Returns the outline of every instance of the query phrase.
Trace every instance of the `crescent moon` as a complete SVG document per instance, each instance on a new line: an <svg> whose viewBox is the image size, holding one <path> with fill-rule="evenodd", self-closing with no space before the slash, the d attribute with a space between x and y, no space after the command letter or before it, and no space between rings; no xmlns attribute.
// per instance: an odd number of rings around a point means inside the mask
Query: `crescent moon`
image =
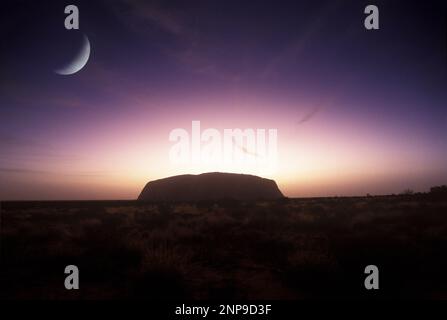
<svg viewBox="0 0 447 320"><path fill-rule="evenodd" d="M60 75L71 75L81 70L87 63L89 59L90 55L91 48L90 43L88 38L84 33L83 37L83 41L82 46L76 56L75 56L73 60L63 67L59 69L54 70L54 72Z"/></svg>

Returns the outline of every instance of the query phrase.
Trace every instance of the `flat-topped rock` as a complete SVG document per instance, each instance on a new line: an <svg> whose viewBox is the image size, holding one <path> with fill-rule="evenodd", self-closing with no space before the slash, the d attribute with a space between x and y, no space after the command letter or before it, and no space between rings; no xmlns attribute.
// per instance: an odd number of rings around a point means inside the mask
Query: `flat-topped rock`
<svg viewBox="0 0 447 320"><path fill-rule="evenodd" d="M137 200L154 201L192 201L233 199L234 200L272 200L279 199L284 197L274 180L267 179L252 175L214 172L195 175L180 175L152 181L146 184Z"/></svg>

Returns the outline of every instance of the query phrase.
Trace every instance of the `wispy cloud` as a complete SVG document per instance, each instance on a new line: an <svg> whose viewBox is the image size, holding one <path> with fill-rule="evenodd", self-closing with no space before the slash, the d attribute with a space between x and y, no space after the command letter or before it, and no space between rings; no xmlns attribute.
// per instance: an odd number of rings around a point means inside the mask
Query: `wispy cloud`
<svg viewBox="0 0 447 320"><path fill-rule="evenodd" d="M154 1L150 2L138 0L120 0L110 7L121 17L125 19L121 20L130 28L137 32L141 32L142 28L147 32L148 24L152 27L157 27L166 32L176 35L184 35L186 32L186 28L182 23L178 15L170 11L164 10L162 6L162 2L156 2Z"/></svg>
<svg viewBox="0 0 447 320"><path fill-rule="evenodd" d="M48 174L48 172L46 171L37 170L22 168L16 168L12 167L10 168L0 167L0 173L4 173L23 174Z"/></svg>
<svg viewBox="0 0 447 320"><path fill-rule="evenodd" d="M155 41L154 45L158 46L161 52L194 73L212 76L212 77L227 81L238 81L241 75L241 71L232 72L225 68L222 68L219 64L209 53L210 43L208 38L204 36L192 12L183 12L177 9L170 8L168 2L164 1L153 1L149 2L137 0L120 0L110 7L117 17L128 29L141 36L146 37L151 41L151 37L158 32L163 33L169 37L164 37L163 41Z"/></svg>
<svg viewBox="0 0 447 320"><path fill-rule="evenodd" d="M0 132L0 148L2 149L13 146L26 147L43 147L44 145L32 139L15 136L4 132Z"/></svg>
<svg viewBox="0 0 447 320"><path fill-rule="evenodd" d="M267 79L278 74L278 69L291 61L296 61L301 53L305 50L311 40L317 38L318 33L322 30L323 26L327 23L329 15L334 13L337 8L341 5L341 1L330 1L315 13L313 21L304 29L302 30L300 35L286 44L283 50L267 63L261 71L260 78Z"/></svg>
<svg viewBox="0 0 447 320"><path fill-rule="evenodd" d="M22 170L28 170L28 173L34 172L37 173L43 173L45 172L35 168L52 163L74 163L80 160L79 156L72 154L66 154L59 151L49 144L44 143L32 138L13 135L5 132L0 132L0 165L5 173L8 168L10 173L17 172L26 172Z"/></svg>
<svg viewBox="0 0 447 320"><path fill-rule="evenodd" d="M85 177L102 177L110 175L110 172L104 171L82 171L62 172L42 170L31 169L27 168L15 167L0 167L0 173L13 174L27 174L50 175L64 176Z"/></svg>
<svg viewBox="0 0 447 320"><path fill-rule="evenodd" d="M313 108L306 113L298 120L297 124L302 124L306 122L311 120L316 114L322 110L322 106L320 105Z"/></svg>

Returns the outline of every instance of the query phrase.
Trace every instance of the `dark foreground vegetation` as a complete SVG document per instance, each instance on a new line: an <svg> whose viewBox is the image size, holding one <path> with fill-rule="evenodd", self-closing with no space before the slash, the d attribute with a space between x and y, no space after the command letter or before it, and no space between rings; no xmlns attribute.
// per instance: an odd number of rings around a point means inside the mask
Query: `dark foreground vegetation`
<svg viewBox="0 0 447 320"><path fill-rule="evenodd" d="M133 201L61 202L3 202L1 210L1 258L0 287L2 299L99 299L122 298L175 299L211 299L216 298L245 299L353 298L447 298L447 202L442 194L414 194L383 197L292 199L267 202L250 202L150 203ZM380 272L380 290L372 292L364 289L364 267L370 264L378 265ZM65 290L64 285L64 267L71 264L78 265L80 272L80 290Z"/></svg>

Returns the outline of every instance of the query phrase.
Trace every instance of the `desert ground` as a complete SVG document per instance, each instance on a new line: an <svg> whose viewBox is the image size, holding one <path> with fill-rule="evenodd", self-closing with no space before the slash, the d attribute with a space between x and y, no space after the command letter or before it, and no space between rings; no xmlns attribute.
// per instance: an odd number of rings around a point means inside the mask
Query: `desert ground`
<svg viewBox="0 0 447 320"><path fill-rule="evenodd" d="M270 299L335 298L375 299L382 298L447 298L447 200L428 194L411 195L290 199L250 202L228 200L213 202L177 203L154 203L137 201L1 202L1 262L0 283L1 299ZM378 265L380 272L380 290L364 289L364 268L370 264ZM80 290L65 290L64 285L64 267L73 264L79 267Z"/></svg>

